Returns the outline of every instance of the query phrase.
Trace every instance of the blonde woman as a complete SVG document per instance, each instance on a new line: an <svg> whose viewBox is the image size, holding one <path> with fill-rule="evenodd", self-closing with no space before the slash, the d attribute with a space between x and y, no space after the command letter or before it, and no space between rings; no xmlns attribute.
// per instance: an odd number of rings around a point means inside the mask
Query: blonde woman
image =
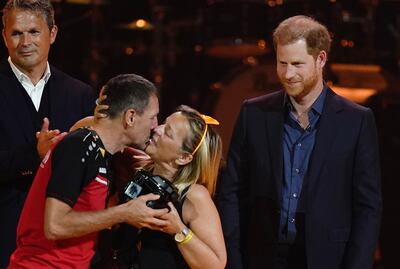
<svg viewBox="0 0 400 269"><path fill-rule="evenodd" d="M222 145L220 137L211 125L219 123L211 118L200 114L196 111L186 106L181 106L178 111L169 116L163 124L155 128L155 132L145 152L150 156L153 161L151 172L170 181L178 188L180 197L178 204L168 203L172 210L160 218L166 221L161 231L143 229L140 236L141 240L137 264L139 268L224 268L226 263L226 251L219 216L212 199L215 187L221 156Z"/></svg>

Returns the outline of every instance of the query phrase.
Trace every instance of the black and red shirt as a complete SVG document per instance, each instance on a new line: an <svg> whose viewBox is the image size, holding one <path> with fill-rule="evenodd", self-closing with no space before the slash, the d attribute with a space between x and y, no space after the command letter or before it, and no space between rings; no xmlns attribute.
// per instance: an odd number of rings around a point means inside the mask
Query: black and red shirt
<svg viewBox="0 0 400 269"><path fill-rule="evenodd" d="M9 268L89 268L90 261L94 254L97 237L97 232L80 237L55 241L46 239L44 235L44 214L46 197L51 197L61 200L77 211L93 211L100 210L105 208L110 183L109 178L109 166L111 154L107 153L99 136L92 130L83 128L70 133L55 146L44 158L37 173L26 201L19 222L17 232L17 248L11 257Z"/></svg>

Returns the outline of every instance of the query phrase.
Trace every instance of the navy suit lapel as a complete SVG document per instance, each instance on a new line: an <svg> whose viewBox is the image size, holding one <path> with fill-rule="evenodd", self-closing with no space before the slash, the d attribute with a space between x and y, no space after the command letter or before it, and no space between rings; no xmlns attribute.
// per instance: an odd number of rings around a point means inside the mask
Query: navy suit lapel
<svg viewBox="0 0 400 269"><path fill-rule="evenodd" d="M276 189L277 200L280 206L282 198L282 193L283 161L283 153L282 146L283 136L284 114L284 100L284 94L282 91L282 94L275 104L273 111L268 111L266 117L266 125L268 145L269 155L271 159L271 162Z"/></svg>
<svg viewBox="0 0 400 269"><path fill-rule="evenodd" d="M67 111L66 105L68 96L67 95L67 91L63 90L62 83L58 71L54 67L50 66L51 74L50 78L46 86L48 87L47 89L49 97L49 107L50 129L53 129L54 127L51 122L62 122L66 115Z"/></svg>
<svg viewBox="0 0 400 269"><path fill-rule="evenodd" d="M3 62L0 73L4 75L2 80L1 87L1 95L8 107L6 109L10 111L10 115L14 115L17 123L20 128L29 142L32 138L32 134L36 132L32 119L33 115L31 115L29 111L28 106L24 105L26 101L23 95L23 89L19 82L12 71L10 66L9 66L8 62Z"/></svg>
<svg viewBox="0 0 400 269"><path fill-rule="evenodd" d="M307 190L308 194L313 194L313 190L318 184L319 176L322 168L330 151L333 142L336 135L339 130L339 121L338 112L343 108L337 98L335 98L336 94L330 89L328 89L324 106L322 114L320 120L317 134L314 149L310 160L306 183L308 185ZM312 197L312 195L308 195L305 197Z"/></svg>

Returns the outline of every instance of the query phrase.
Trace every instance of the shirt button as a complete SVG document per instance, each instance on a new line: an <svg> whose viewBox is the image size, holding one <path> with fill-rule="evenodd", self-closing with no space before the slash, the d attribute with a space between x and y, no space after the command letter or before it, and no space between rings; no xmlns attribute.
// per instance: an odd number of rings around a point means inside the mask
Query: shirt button
<svg viewBox="0 0 400 269"><path fill-rule="evenodd" d="M293 198L297 198L297 193L293 193L292 196Z"/></svg>
<svg viewBox="0 0 400 269"><path fill-rule="evenodd" d="M303 145L300 143L297 144L299 148L300 147Z"/></svg>
<svg viewBox="0 0 400 269"><path fill-rule="evenodd" d="M291 223L294 223L295 221L294 217L293 219L292 217L290 220Z"/></svg>
<svg viewBox="0 0 400 269"><path fill-rule="evenodd" d="M299 173L300 171L297 167L295 170L296 173Z"/></svg>

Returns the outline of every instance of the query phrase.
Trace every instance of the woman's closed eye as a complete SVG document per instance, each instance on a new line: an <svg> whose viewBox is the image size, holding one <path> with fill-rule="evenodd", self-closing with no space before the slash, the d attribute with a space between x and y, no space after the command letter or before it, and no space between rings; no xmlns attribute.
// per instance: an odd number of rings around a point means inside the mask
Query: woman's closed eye
<svg viewBox="0 0 400 269"><path fill-rule="evenodd" d="M172 139L173 139L173 133L169 125L166 125L165 129L164 130L165 135Z"/></svg>

